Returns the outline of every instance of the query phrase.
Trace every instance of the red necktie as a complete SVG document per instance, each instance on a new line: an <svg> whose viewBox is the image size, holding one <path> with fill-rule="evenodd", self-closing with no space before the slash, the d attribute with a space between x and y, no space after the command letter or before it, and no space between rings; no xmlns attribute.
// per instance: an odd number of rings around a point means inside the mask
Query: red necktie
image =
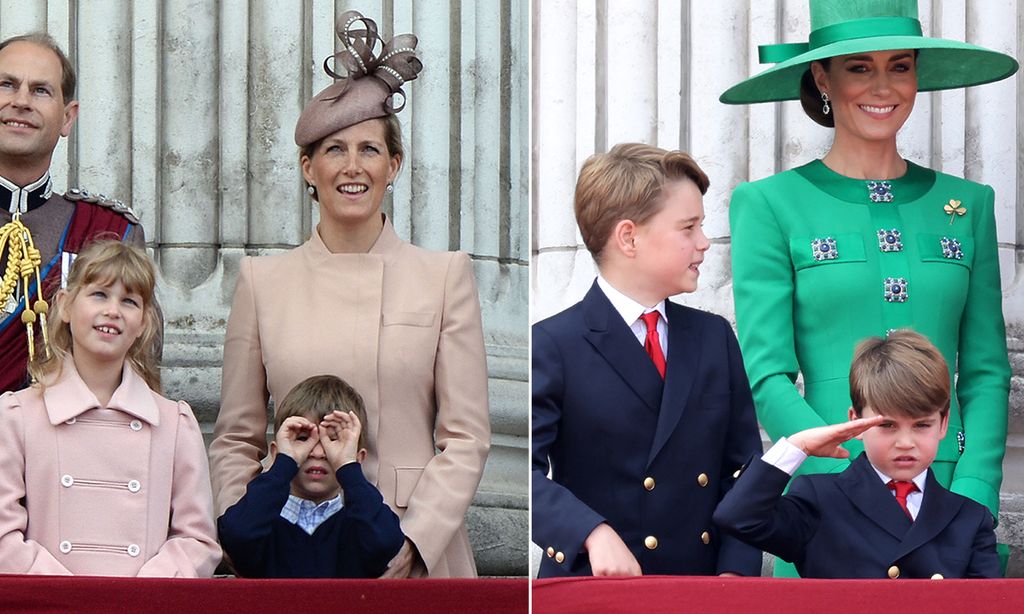
<svg viewBox="0 0 1024 614"><path fill-rule="evenodd" d="M895 499L910 519L913 520L913 517L910 512L907 505L907 496L911 493L919 490L914 483L910 481L894 481L890 480L887 485L889 489L895 491Z"/></svg>
<svg viewBox="0 0 1024 614"><path fill-rule="evenodd" d="M657 329L657 324L660 314L658 311L653 311L640 316L647 328L647 333L644 345L645 349L653 361L656 368L663 379L665 378L666 363Z"/></svg>

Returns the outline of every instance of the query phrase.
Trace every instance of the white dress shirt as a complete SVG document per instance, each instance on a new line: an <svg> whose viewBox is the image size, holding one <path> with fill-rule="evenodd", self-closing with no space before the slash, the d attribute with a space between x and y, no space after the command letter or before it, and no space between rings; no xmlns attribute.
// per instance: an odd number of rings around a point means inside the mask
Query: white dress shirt
<svg viewBox="0 0 1024 614"><path fill-rule="evenodd" d="M644 306L616 289L606 280L598 274L597 281L598 285L620 315L633 332L642 347L645 343L647 332L647 326L640 317L649 312L656 311L661 315L656 326L663 355L667 362L668 356L667 317L665 299L651 307Z"/></svg>

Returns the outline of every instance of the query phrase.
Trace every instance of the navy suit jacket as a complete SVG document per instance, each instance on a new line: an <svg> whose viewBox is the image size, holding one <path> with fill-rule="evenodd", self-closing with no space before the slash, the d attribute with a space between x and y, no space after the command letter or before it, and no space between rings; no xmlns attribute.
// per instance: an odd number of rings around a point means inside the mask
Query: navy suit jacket
<svg viewBox="0 0 1024 614"><path fill-rule="evenodd" d="M706 575L729 571L746 575L760 574L761 553L730 537L722 537L710 522L713 510L734 482L733 473L762 449L751 396L736 338L725 318L667 301L668 356L664 382L634 334L596 283L580 303L533 326L532 365L532 538L545 552L539 577L591 574L589 560L583 549L584 539L603 521L617 531L647 574Z"/></svg>
<svg viewBox="0 0 1024 614"><path fill-rule="evenodd" d="M921 507L915 522L908 518L873 468L863 453L840 474L803 475L794 479L787 495L782 493L791 476L758 458L746 470L714 514L715 523L746 542L794 563L803 578L932 578L936 573L946 578L1001 577L991 514L985 506L941 487L929 469Z"/></svg>

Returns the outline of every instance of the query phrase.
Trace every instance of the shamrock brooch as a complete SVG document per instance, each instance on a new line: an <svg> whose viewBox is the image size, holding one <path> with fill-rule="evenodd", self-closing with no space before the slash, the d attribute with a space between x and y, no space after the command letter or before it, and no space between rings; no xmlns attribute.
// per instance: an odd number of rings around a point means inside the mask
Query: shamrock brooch
<svg viewBox="0 0 1024 614"><path fill-rule="evenodd" d="M960 200L950 199L949 203L944 206L944 212L950 216L950 221L950 226L957 215L961 216L965 215L967 211L966 207L963 207Z"/></svg>

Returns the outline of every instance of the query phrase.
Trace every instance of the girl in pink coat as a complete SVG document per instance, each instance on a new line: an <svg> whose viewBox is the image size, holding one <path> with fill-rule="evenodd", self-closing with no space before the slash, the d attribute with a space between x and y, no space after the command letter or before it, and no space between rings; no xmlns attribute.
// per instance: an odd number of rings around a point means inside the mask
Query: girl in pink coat
<svg viewBox="0 0 1024 614"><path fill-rule="evenodd" d="M47 351L39 347L29 369L36 383L25 389L0 396L0 573L79 574L119 576L210 577L221 557L213 522L211 489L203 439L189 405L162 398L154 341L159 317L154 305L155 270L145 252L117 241L97 241L78 254L64 289L59 291L45 327Z"/></svg>

